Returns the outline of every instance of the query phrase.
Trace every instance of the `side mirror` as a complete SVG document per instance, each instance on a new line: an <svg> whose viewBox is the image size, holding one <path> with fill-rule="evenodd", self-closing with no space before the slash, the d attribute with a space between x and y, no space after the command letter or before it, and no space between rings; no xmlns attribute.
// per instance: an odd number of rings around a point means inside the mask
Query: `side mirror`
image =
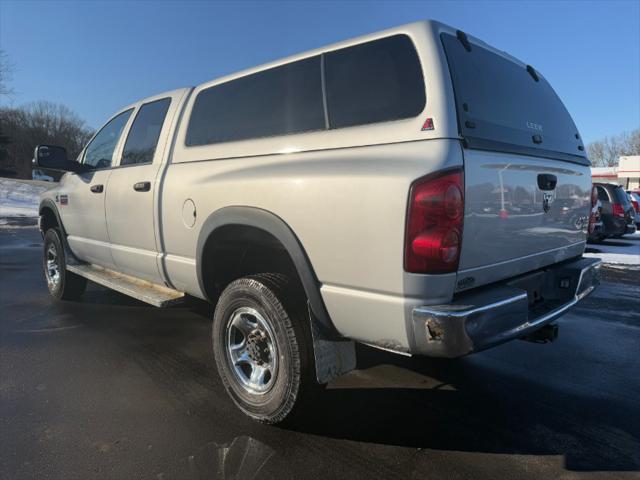
<svg viewBox="0 0 640 480"><path fill-rule="evenodd" d="M32 168L40 168L49 170L78 172L84 170L83 165L75 161L68 159L66 149L63 147L51 145L39 145L35 148L34 157L32 163Z"/></svg>

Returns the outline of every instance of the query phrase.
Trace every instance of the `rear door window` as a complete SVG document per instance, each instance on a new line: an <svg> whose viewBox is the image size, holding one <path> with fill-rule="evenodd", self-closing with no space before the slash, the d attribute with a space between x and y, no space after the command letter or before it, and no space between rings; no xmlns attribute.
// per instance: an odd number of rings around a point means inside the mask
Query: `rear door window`
<svg viewBox="0 0 640 480"><path fill-rule="evenodd" d="M325 54L325 66L327 101L330 128L337 128L415 117L424 109L426 98L424 81L418 56L411 39L404 34L386 38L342 49Z"/></svg>
<svg viewBox="0 0 640 480"><path fill-rule="evenodd" d="M121 165L127 165L152 163L160 133L163 126L166 115L171 102L171 98L166 98L142 105L134 120L126 141L120 166Z"/></svg>

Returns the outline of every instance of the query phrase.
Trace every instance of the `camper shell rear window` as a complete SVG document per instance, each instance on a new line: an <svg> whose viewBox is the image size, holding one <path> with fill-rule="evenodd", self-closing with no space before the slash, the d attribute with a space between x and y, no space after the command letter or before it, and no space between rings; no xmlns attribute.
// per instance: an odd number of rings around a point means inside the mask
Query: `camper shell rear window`
<svg viewBox="0 0 640 480"><path fill-rule="evenodd" d="M441 38L448 63L453 85L460 132L470 148L510 152L563 159L589 165L578 131L569 113L553 89L543 76L532 67L523 64L509 57L468 41L466 35L441 34Z"/></svg>

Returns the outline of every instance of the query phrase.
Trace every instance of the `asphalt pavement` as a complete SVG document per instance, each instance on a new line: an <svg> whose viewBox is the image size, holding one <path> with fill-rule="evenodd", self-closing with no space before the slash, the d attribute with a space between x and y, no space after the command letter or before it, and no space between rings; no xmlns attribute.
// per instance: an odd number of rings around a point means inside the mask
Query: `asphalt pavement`
<svg viewBox="0 0 640 480"><path fill-rule="evenodd" d="M35 228L0 229L0 479L141 479L384 478L422 479L601 478L640 478L640 269L604 269L604 282L594 294L559 321L559 340L543 345L517 341L455 361L402 357L365 347L358 348L358 369L332 383L318 398L308 420L292 427L264 426L243 417L228 398L217 375L210 346L211 313L206 305L194 301L185 307L160 310L92 284L80 302L55 302L49 297L41 270L41 239Z"/></svg>

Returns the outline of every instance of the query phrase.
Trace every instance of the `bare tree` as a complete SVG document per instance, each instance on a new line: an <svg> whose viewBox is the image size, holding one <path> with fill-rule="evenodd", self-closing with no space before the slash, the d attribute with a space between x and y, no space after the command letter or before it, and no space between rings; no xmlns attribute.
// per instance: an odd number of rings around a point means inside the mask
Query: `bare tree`
<svg viewBox="0 0 640 480"><path fill-rule="evenodd" d="M3 97L9 96L13 93L13 89L9 87L9 83L12 79L12 75L15 68L14 64L10 60L8 54L4 51L0 49L0 99Z"/></svg>
<svg viewBox="0 0 640 480"><path fill-rule="evenodd" d="M640 129L636 129L631 132L628 137L627 143L627 147L629 151L629 155L640 155Z"/></svg>
<svg viewBox="0 0 640 480"><path fill-rule="evenodd" d="M625 132L590 143L587 147L588 156L594 166L606 167L615 166L618 164L620 156L634 155L640 155L640 129L636 129L630 132Z"/></svg>
<svg viewBox="0 0 640 480"><path fill-rule="evenodd" d="M31 178L31 161L34 149L39 144L51 144L65 147L70 158L75 158L93 133L83 120L66 106L45 101L40 101L17 108L0 108L0 135L6 138L8 144L4 145L4 159L0 154L0 175L8 175L23 178Z"/></svg>
<svg viewBox="0 0 640 480"><path fill-rule="evenodd" d="M598 140L590 143L587 147L588 156L591 161L593 166L599 167L604 166L605 150L605 145L602 140Z"/></svg>

